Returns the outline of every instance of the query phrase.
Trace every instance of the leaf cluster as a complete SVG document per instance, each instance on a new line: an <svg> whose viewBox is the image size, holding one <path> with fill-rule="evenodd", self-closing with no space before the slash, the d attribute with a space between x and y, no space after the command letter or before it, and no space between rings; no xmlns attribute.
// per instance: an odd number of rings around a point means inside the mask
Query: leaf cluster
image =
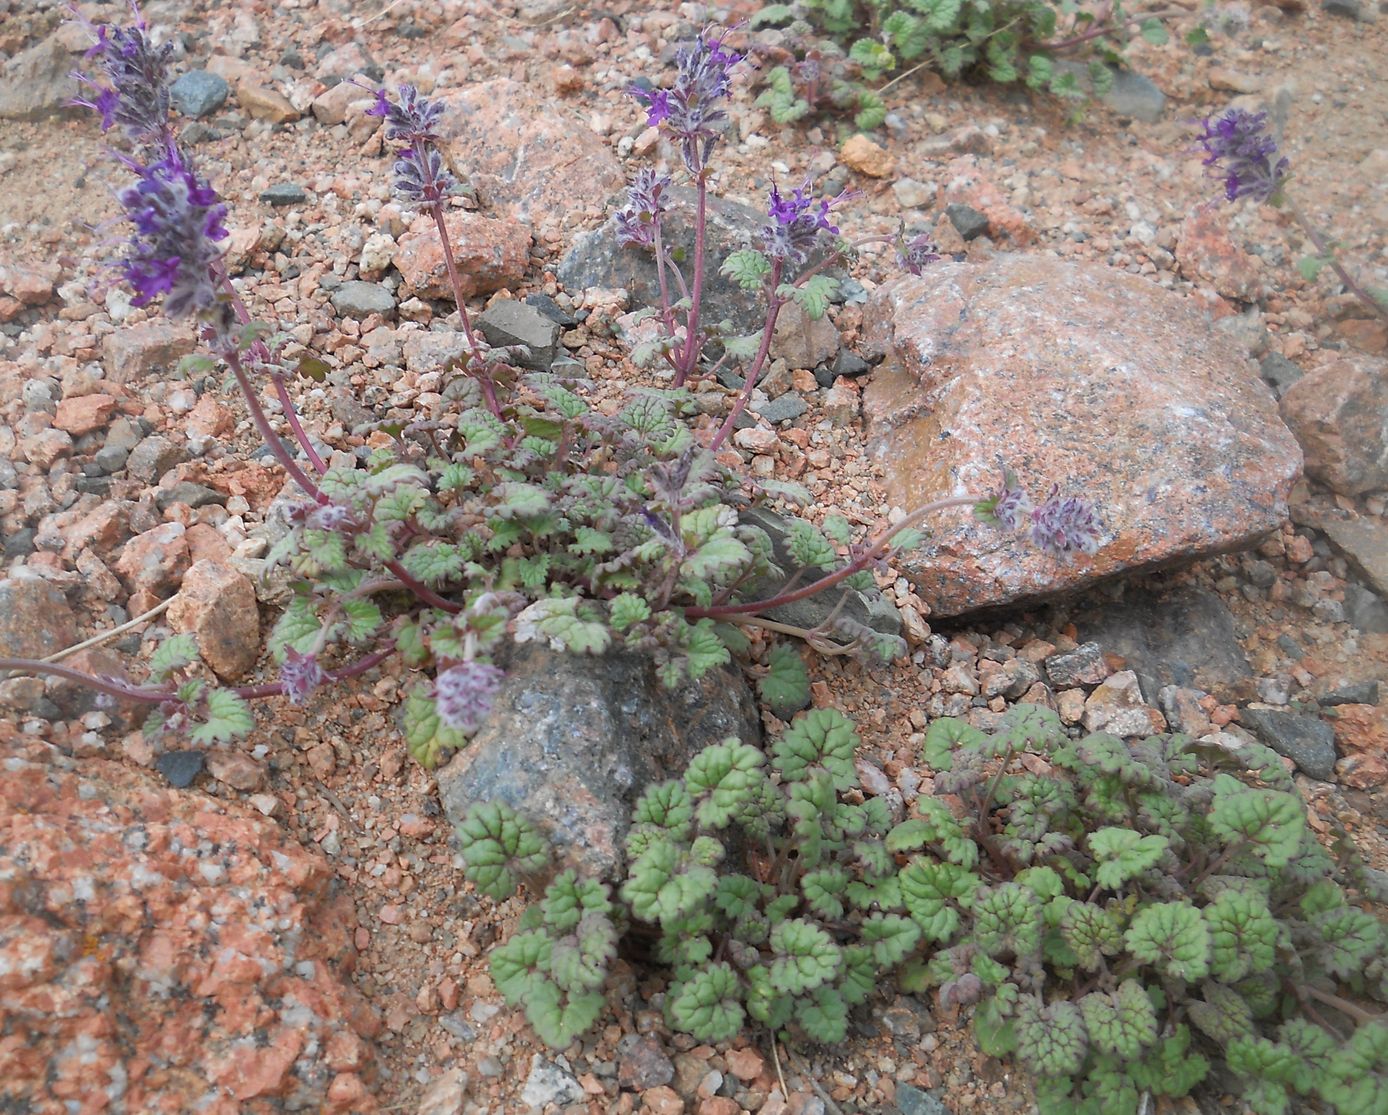
<svg viewBox="0 0 1388 1115"><path fill-rule="evenodd" d="M1144 1093L1174 1097L1187 1094L1222 1064L1257 1115L1281 1115L1313 1097L1341 1115L1381 1115L1388 1090L1388 1025L1365 1004L1388 1001L1388 953L1382 921L1352 903L1306 823L1306 809L1275 753L1253 744L1233 756L1175 735L1128 744L1105 733L1070 740L1053 712L1036 706L1017 706L992 735L948 718L931 724L924 745L938 794L958 795L968 812L966 829L933 828L941 799L919 802L921 857L902 870L901 885L914 917L927 916L942 948L906 977L912 988L938 987L944 1004L978 1003L973 1028L984 1051L1016 1056L1035 1077L1042 1112L1135 1115Z"/></svg>

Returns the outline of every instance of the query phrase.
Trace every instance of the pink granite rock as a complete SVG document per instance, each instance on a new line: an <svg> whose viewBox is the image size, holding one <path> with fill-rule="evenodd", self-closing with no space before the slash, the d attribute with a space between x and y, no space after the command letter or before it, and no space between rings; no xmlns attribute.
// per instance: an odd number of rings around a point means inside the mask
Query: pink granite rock
<svg viewBox="0 0 1388 1115"><path fill-rule="evenodd" d="M1307 374L1288 388L1281 401L1282 416L1301 444L1306 458L1306 471L1343 496L1388 488L1388 359L1355 352L1345 352Z"/></svg>
<svg viewBox="0 0 1388 1115"><path fill-rule="evenodd" d="M451 164L464 170L484 206L539 227L560 228L603 216L609 198L625 186L624 175L608 144L591 131L571 108L548 97L536 88L506 78L471 84L441 98L447 108L441 129Z"/></svg>
<svg viewBox="0 0 1388 1115"><path fill-rule="evenodd" d="M195 562L183 577L181 588L170 605L167 619L174 631L194 634L202 658L224 682L238 681L254 664L260 649L259 613L254 588L249 578L226 563L206 559Z"/></svg>
<svg viewBox="0 0 1388 1115"><path fill-rule="evenodd" d="M17 570L15 575L0 581L0 655L27 658L41 658L71 646L78 641L76 618L62 593L40 577L25 570Z"/></svg>
<svg viewBox="0 0 1388 1115"><path fill-rule="evenodd" d="M530 231L514 220L489 218L466 212L453 212L446 219L459 272L464 298L514 287L525 273L531 239ZM431 217L423 216L399 240L392 261L401 274L408 293L427 298L452 297L452 292L436 227Z"/></svg>
<svg viewBox="0 0 1388 1115"><path fill-rule="evenodd" d="M234 804L158 785L146 773L96 758L75 762L56 748L0 725L6 776L0 783L0 1015L0 1100L26 1110L215 1112L274 1110L375 1111L359 1077L372 1069L368 1050L350 1070L333 1065L327 1052L347 1036L360 1045L376 1033L377 1019L350 983L352 909L335 895L330 865L286 838L274 824Z"/></svg>
<svg viewBox="0 0 1388 1115"><path fill-rule="evenodd" d="M1266 286L1262 272L1262 261L1235 244L1228 231L1228 209L1207 208L1198 210L1186 218L1181 228L1175 254L1181 274L1194 281L1206 283L1222 296L1241 302L1254 302L1265 295Z"/></svg>
<svg viewBox="0 0 1388 1115"><path fill-rule="evenodd" d="M936 518L928 547L902 558L903 567L936 613L948 615L1073 590L1121 572L1156 567L1245 546L1284 521L1289 489L1301 470L1301 453L1278 417L1272 395L1236 343L1213 331L1197 306L1133 275L1036 256L1000 256L984 265L946 263L879 288L866 312L867 350L887 356L864 393L871 451L884 468L889 505L909 509L945 496L990 493L1006 464L1038 500L1058 484L1062 495L1087 496L1099 506L1107 530L1097 555L1058 559L959 510Z"/></svg>
<svg viewBox="0 0 1388 1115"><path fill-rule="evenodd" d="M134 537L125 544L113 568L132 593L142 591L159 594L175 586L189 566L189 554L185 536L186 528L180 523L166 522Z"/></svg>

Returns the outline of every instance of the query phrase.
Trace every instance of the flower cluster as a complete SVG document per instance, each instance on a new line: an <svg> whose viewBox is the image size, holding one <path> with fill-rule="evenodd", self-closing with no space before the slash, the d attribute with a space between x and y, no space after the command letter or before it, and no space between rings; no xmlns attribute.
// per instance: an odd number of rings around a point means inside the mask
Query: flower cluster
<svg viewBox="0 0 1388 1115"><path fill-rule="evenodd" d="M413 85L403 84L397 87L397 101L391 101L385 88L376 91L376 103L366 114L383 118L387 140L406 144L398 152L393 168L395 193L404 201L422 205L439 204L457 184L446 165L438 147L439 137L437 127L445 110L441 103L424 98Z"/></svg>
<svg viewBox="0 0 1388 1115"><path fill-rule="evenodd" d="M662 197L663 192L672 184L668 176L659 175L651 168L642 168L628 190L628 204L616 214L617 227L623 244L644 247L654 247L657 225L660 216L666 209Z"/></svg>
<svg viewBox="0 0 1388 1115"><path fill-rule="evenodd" d="M504 677L503 671L492 665L475 661L466 661L438 673L435 683L435 698L439 718L448 727L471 735L478 731L490 712L498 689Z"/></svg>
<svg viewBox="0 0 1388 1115"><path fill-rule="evenodd" d="M919 235L907 241L903 232L898 238L896 246L896 261L898 266L912 275L920 276L925 266L937 262L942 258L937 244L926 234Z"/></svg>
<svg viewBox="0 0 1388 1115"><path fill-rule="evenodd" d="M103 133L118 125L132 141L165 145L170 139L169 112L170 103L168 64L173 47L168 43L156 47L149 38L147 26L135 8L136 23L128 28L102 26L91 29L95 42L85 55L88 60L100 57L104 82L80 73L75 75L78 81L92 92L90 97L75 98L73 104L91 109L100 115Z"/></svg>
<svg viewBox="0 0 1388 1115"><path fill-rule="evenodd" d="M197 176L185 156L176 148L168 147L160 160L144 165L129 159L122 160L137 176L137 181L118 195L134 231L120 266L125 278L135 290L134 306L145 306L162 294L166 314L175 319L211 309L216 304L219 288L215 266L222 255L217 243L228 236L224 223L226 208L215 191Z"/></svg>
<svg viewBox="0 0 1388 1115"><path fill-rule="evenodd" d="M1034 505L1011 472L1005 472L1002 487L979 509L1001 528L1011 531L1023 530L1033 545L1060 557L1076 551L1092 555L1098 551L1102 543L1104 527L1091 501L1076 497L1060 498L1058 485L1053 486L1046 500L1039 505Z"/></svg>
<svg viewBox="0 0 1388 1115"><path fill-rule="evenodd" d="M1208 168L1217 168L1224 181L1226 197L1230 201L1250 197L1260 203L1274 199L1279 195L1288 176L1289 160L1277 157L1277 141L1265 131L1267 116L1266 112L1250 113L1240 109L1231 109L1216 118L1207 118L1202 122L1203 132L1198 139L1206 154L1203 164Z"/></svg>
<svg viewBox="0 0 1388 1115"><path fill-rule="evenodd" d="M319 664L314 654L300 654L292 648L287 648L280 672L280 678L286 698L295 706L303 706L314 691L328 680L328 675Z"/></svg>
<svg viewBox="0 0 1388 1115"><path fill-rule="evenodd" d="M811 193L811 184L808 178L802 186L792 191L789 197L783 196L775 185L771 188L768 213L772 221L762 229L762 237L766 250L772 257L798 264L805 260L822 231L836 236L840 230L828 220L832 207L856 195L851 191L846 191L831 199L820 199L817 203Z"/></svg>
<svg viewBox="0 0 1388 1115"><path fill-rule="evenodd" d="M649 90L636 86L631 87L630 93L647 105L648 126L667 125L680 140L682 157L689 172L697 177L705 172L713 149L728 117L720 105L730 94L732 67L742 60L743 55L724 49L722 39L703 33L677 52L677 74L673 87L668 90Z"/></svg>

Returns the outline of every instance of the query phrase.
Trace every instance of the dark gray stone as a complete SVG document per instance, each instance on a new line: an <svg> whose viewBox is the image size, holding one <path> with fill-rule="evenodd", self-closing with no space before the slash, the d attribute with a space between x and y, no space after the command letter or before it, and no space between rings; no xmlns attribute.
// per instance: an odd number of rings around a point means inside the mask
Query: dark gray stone
<svg viewBox="0 0 1388 1115"><path fill-rule="evenodd" d="M572 314L565 310L551 297L541 292L536 292L526 296L525 300L526 304L533 306L552 321L558 323L561 327L570 328L578 323L578 319Z"/></svg>
<svg viewBox="0 0 1388 1115"><path fill-rule="evenodd" d="M774 621L807 630L816 630L834 614L851 624L866 627L878 633L899 637L901 633L901 620L897 609L875 588L866 592L846 588L847 596L840 608L840 591L830 590L768 611L764 614ZM739 514L742 522L761 528L770 538L778 567L793 577L798 568L788 551L786 543L788 527L785 519L764 508L743 509ZM749 600L772 598L783 589L786 582L783 578L768 578L751 584L742 596ZM811 573L801 572L795 583L803 586L814 578Z"/></svg>
<svg viewBox="0 0 1388 1115"><path fill-rule="evenodd" d="M505 678L486 726L437 775L440 796L446 815L455 825L477 802L504 801L545 828L564 863L613 881L619 876L624 862L623 844L634 802L649 784L680 775L693 755L706 746L734 736L754 746L760 745L760 716L739 670L731 666L711 671L699 683L666 690L657 679L649 656L636 654L574 655L529 644L508 648Z"/></svg>
<svg viewBox="0 0 1388 1115"><path fill-rule="evenodd" d="M1381 596L1388 596L1388 527L1370 518L1350 519L1325 518L1322 528L1330 544L1346 561L1367 587Z"/></svg>
<svg viewBox="0 0 1388 1115"><path fill-rule="evenodd" d="M1317 717L1268 709L1245 708L1240 711L1240 723L1251 731L1263 742L1279 754L1292 759L1300 769L1310 777L1326 782L1333 778L1336 755L1333 728Z"/></svg>
<svg viewBox="0 0 1388 1115"><path fill-rule="evenodd" d="M395 298L389 290L380 284L354 280L342 284L330 297L333 306L339 315L346 317L363 318L372 314L391 316L395 311Z"/></svg>
<svg viewBox="0 0 1388 1115"><path fill-rule="evenodd" d="M1155 123L1162 117L1166 100L1165 94L1145 76L1126 70L1115 71L1112 88L1100 98L1116 114L1129 117L1147 123Z"/></svg>
<svg viewBox="0 0 1388 1115"><path fill-rule="evenodd" d="M1343 686L1318 698L1318 702L1323 708L1345 704L1378 704L1380 688L1378 680L1368 680Z"/></svg>
<svg viewBox="0 0 1388 1115"><path fill-rule="evenodd" d="M181 789L189 787L203 772L205 765L205 759L203 751L166 751L155 758L155 767L173 787Z"/></svg>
<svg viewBox="0 0 1388 1115"><path fill-rule="evenodd" d="M1260 375L1271 387L1279 400L1289 387L1303 377L1303 372L1297 364L1279 353L1270 353L1260 361Z"/></svg>
<svg viewBox="0 0 1388 1115"><path fill-rule="evenodd" d="M1355 583L1351 582L1346 584L1343 596L1343 611L1346 622L1361 632L1368 634L1379 634L1388 633L1388 604L1374 592Z"/></svg>
<svg viewBox="0 0 1388 1115"><path fill-rule="evenodd" d="M1080 685L1098 685L1111 673L1104 661L1103 650L1099 643L1090 641L1081 645L1073 651L1052 655L1045 659L1047 678L1053 687L1068 688Z"/></svg>
<svg viewBox="0 0 1388 1115"><path fill-rule="evenodd" d="M968 205L960 203L952 203L946 206L945 213L963 240L970 241L988 232L989 221L986 215Z"/></svg>
<svg viewBox="0 0 1388 1115"><path fill-rule="evenodd" d="M228 98L230 90L228 83L220 76L203 70L194 70L183 74L169 86L172 103L182 115L195 119L209 115L223 106Z"/></svg>
<svg viewBox="0 0 1388 1115"><path fill-rule="evenodd" d="M130 453L122 447L108 444L94 454L93 461L102 475L110 475L119 471L124 468Z"/></svg>
<svg viewBox="0 0 1388 1115"><path fill-rule="evenodd" d="M175 444L169 439L160 435L153 435L143 440L130 452L126 464L129 473L135 478L149 484L155 483L168 470L188 459L186 449Z"/></svg>
<svg viewBox="0 0 1388 1115"><path fill-rule="evenodd" d="M155 495L155 502L161 512L173 506L183 505L195 509L211 505L224 505L227 498L226 494L210 487L189 481L180 481L170 486L157 489Z"/></svg>
<svg viewBox="0 0 1388 1115"><path fill-rule="evenodd" d="M796 418L806 413L808 406L801 396L793 392L787 392L759 408L757 412L763 419L773 425Z"/></svg>
<svg viewBox="0 0 1388 1115"><path fill-rule="evenodd" d="M548 371L556 357L561 326L538 308L530 304L503 299L490 305L477 319L477 327L493 347L522 346L528 351L514 360L519 366Z"/></svg>
<svg viewBox="0 0 1388 1115"><path fill-rule="evenodd" d="M34 541L36 534L35 528L25 527L15 531L3 540L3 552L5 557L10 559L31 554L35 551Z"/></svg>
<svg viewBox="0 0 1388 1115"><path fill-rule="evenodd" d="M675 1067L658 1040L651 1036L639 1034L627 1034L620 1039L617 1046L618 1071L617 1076L619 1087L639 1092L669 1084L675 1077Z"/></svg>
<svg viewBox="0 0 1388 1115"><path fill-rule="evenodd" d="M839 376L852 378L862 375L871 369L872 365L861 357L847 349L840 348L833 360L827 365L822 365L816 368L814 373L818 386L826 388L831 387Z"/></svg>
<svg viewBox="0 0 1388 1115"><path fill-rule="evenodd" d="M278 183L261 192L259 196L260 200L276 207L300 204L305 203L307 196L302 186L292 183Z"/></svg>
<svg viewBox="0 0 1388 1115"><path fill-rule="evenodd" d="M896 1105L900 1115L951 1115L950 1111L942 1101L933 1094L905 1083L898 1083L896 1087Z"/></svg>
<svg viewBox="0 0 1388 1115"><path fill-rule="evenodd" d="M1323 0L1322 6L1323 10L1330 14L1357 21L1363 18L1363 12L1359 0Z"/></svg>
<svg viewBox="0 0 1388 1115"><path fill-rule="evenodd" d="M1105 605L1075 620L1084 640L1096 642L1106 651L1122 656L1138 677L1144 698L1154 704L1162 686L1171 685L1201 689L1225 700L1234 698L1234 691L1244 686L1252 671L1235 632L1233 615L1218 595L1202 588L1179 586L1165 593L1130 584L1123 600Z"/></svg>
<svg viewBox="0 0 1388 1115"><path fill-rule="evenodd" d="M708 207L704 300L705 320L715 322L727 319L743 334L763 325L766 307L758 298L741 289L719 273L720 262L731 252L745 247L761 248L760 232L769 220L765 212L736 202L711 197ZM612 221L578 238L558 267L558 279L572 293L588 287L624 288L631 294L633 305L659 305L659 283L653 255L647 250L623 246ZM667 191L670 207L663 224L671 248L684 251L686 278L692 280L694 190L681 187ZM824 259L820 251L811 254L806 266L813 266Z"/></svg>

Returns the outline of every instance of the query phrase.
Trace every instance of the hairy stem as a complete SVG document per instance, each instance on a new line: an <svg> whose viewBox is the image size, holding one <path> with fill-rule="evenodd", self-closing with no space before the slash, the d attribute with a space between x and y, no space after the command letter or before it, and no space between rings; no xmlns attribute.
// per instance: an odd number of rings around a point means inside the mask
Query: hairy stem
<svg viewBox="0 0 1388 1115"><path fill-rule="evenodd" d="M1346 288L1362 303L1384 320L1388 322L1388 308L1361 286L1340 262L1328 237L1310 221L1303 211L1294 201L1286 201L1288 210L1315 247L1319 255L1326 260Z"/></svg>
<svg viewBox="0 0 1388 1115"><path fill-rule="evenodd" d="M271 453L305 494L320 504L328 503L328 499L289 454L271 425L237 353L233 350L223 354L235 377L245 399L253 421Z"/></svg>
<svg viewBox="0 0 1388 1115"><path fill-rule="evenodd" d="M687 618L721 618L758 613L801 600L830 588L868 567L890 550L890 540L901 532L912 528L931 514L954 507L973 506L979 502L975 496L959 496L934 501L914 511L899 524L886 528L866 543L851 561L838 569L801 588L760 601L687 608L685 614Z"/></svg>
<svg viewBox="0 0 1388 1115"><path fill-rule="evenodd" d="M1334 1009L1354 1019L1361 1024L1368 1024L1381 1020L1384 1015L1368 1010L1342 997L1309 985L1299 985L1298 990L1302 994Z"/></svg>
<svg viewBox="0 0 1388 1115"><path fill-rule="evenodd" d="M674 388L681 388L697 364L702 345L701 328L702 299L705 280L707 197L707 183L705 175L700 174L697 181L697 196L691 304L686 319L686 336L684 349L678 361L674 384Z"/></svg>
<svg viewBox="0 0 1388 1115"><path fill-rule="evenodd" d="M776 293L780 280L782 260L773 260L772 269L767 282L768 310L758 350L747 371L745 381L732 409L710 444L709 451L715 454L731 434L737 420L745 410L767 358L779 312L784 300Z"/></svg>

